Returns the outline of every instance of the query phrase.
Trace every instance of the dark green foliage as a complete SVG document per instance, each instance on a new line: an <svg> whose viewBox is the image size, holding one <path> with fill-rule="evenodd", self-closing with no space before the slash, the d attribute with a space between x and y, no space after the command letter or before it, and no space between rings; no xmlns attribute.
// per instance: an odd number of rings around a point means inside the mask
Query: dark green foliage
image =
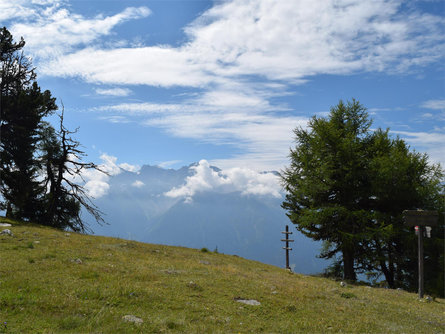
<svg viewBox="0 0 445 334"><path fill-rule="evenodd" d="M310 121L308 130L297 128L295 132L297 145L290 153L291 164L282 175L283 184L287 192L286 199L282 205L288 212L289 217L299 231L312 239L325 241L325 247L320 256L326 258L334 258L339 252L341 256L329 271L334 275L343 274L344 279L355 280L356 272L383 274L390 287L402 286L411 290L415 287L417 258L416 238L413 232L403 224L402 211L408 209L443 210L443 171L439 165L430 165L427 155L409 151L409 146L400 138L392 139L386 130L370 131L371 122L363 106L354 100L345 104L341 100L338 105L332 108L328 118L313 117ZM437 291L436 286L443 285L443 275L437 274L443 271L443 215L441 221L432 238L425 241L425 268L426 285Z"/></svg>
<svg viewBox="0 0 445 334"><path fill-rule="evenodd" d="M71 138L72 132L63 126L63 111L60 117L60 127L57 131L43 119L57 110L56 102L49 91L42 92L36 81L36 76L29 59L20 52L26 42L22 40L15 44L11 35L6 28L1 28L0 33L0 150L0 209L6 210L7 217L35 222L61 228L69 228L75 231L84 231L86 227L80 217L80 206L85 207L99 222L103 221L97 208L92 204L83 187L73 181L73 176L79 176L83 169L98 168L95 164L82 162L83 153L79 148L80 144Z"/></svg>
<svg viewBox="0 0 445 334"><path fill-rule="evenodd" d="M53 112L57 107L49 91L42 92L35 81L35 73L28 59L19 52L24 45L23 39L18 43L13 43L11 34L4 27L0 32L0 58L1 62L0 77L0 185L2 194L7 205L3 205L7 211L7 215L16 219L37 220L42 211L39 204L38 198L45 190L37 180L39 166L34 155L39 138L38 133L38 128L42 118Z"/></svg>
<svg viewBox="0 0 445 334"><path fill-rule="evenodd" d="M284 171L283 180L287 195L283 206L288 212L288 216L300 232L315 240L329 240L333 247L321 257L331 258L338 252L342 252L345 279L355 280L354 262L359 245L363 236L360 232L363 222L370 218L366 210L369 205L369 199L366 193L370 181L367 174L366 150L370 140L368 130L371 124L364 107L356 101L346 104L340 101L338 105L331 109L329 119L313 117L309 123L310 131L299 128L295 130L297 146L291 150L291 166Z"/></svg>
<svg viewBox="0 0 445 334"><path fill-rule="evenodd" d="M399 138L391 139L388 135L388 131L377 130L373 135L372 156L370 167L372 182L371 187L373 218L368 224L367 231L369 235L368 244L363 246L366 252L366 258L364 261L368 270L381 270L389 286L394 287L399 286L414 290L417 286L417 238L413 232L413 228L406 227L403 221L402 212L407 209L418 209L443 211L443 173L439 165L431 165L426 154L411 152L405 142ZM436 233L443 229L443 216L439 226L434 230L433 239L425 239L425 264L431 270L425 270L427 280L436 280L443 267L443 233Z"/></svg>
<svg viewBox="0 0 445 334"><path fill-rule="evenodd" d="M343 270L343 266L341 261L339 260L334 260L332 264L331 264L322 272L320 276L323 277L338 279L344 277Z"/></svg>

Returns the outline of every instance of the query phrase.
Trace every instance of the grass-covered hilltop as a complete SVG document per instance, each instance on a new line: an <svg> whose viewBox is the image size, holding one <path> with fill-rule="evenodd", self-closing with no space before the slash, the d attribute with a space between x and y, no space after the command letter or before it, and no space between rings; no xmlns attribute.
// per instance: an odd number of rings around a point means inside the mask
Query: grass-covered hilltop
<svg viewBox="0 0 445 334"><path fill-rule="evenodd" d="M166 332L211 333L265 332L284 333L306 332L439 333L445 330L445 300L419 301L416 294L403 291L348 284L343 287L339 282L322 278L289 273L283 269L233 256L214 253L209 251L140 243L120 239L71 233L47 227L21 223L1 218L0 222L13 224L9 227L1 227L0 232L8 228L13 235L3 232L0 236L0 333L147 333Z"/></svg>

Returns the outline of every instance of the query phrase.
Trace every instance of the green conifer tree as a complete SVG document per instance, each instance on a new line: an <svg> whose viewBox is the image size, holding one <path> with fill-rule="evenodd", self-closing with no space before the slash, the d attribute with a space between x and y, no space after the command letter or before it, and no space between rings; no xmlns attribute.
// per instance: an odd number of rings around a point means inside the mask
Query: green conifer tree
<svg viewBox="0 0 445 334"><path fill-rule="evenodd" d="M282 205L290 219L303 234L313 239L325 241L325 247L321 254L322 258L333 258L340 252L341 257L334 267L337 273L342 272L345 279L356 280L356 272L382 274L390 287L401 286L412 289L415 284L417 257L415 235L403 222L402 213L406 209L443 210L444 179L441 167L429 163L427 155L409 151L409 147L402 139L391 139L387 131L370 131L371 122L365 108L356 100L345 104L341 100L331 111L327 118L311 118L308 129L296 128L296 147L290 152L291 164L282 174L282 180L287 193L286 198ZM436 271L444 266L439 263L443 256L443 221L443 215L432 240L426 242L425 255L432 278L430 286L439 286Z"/></svg>
<svg viewBox="0 0 445 334"><path fill-rule="evenodd" d="M43 117L47 116L57 109L54 99L49 91L42 92L35 81L36 76L29 60L20 52L25 43L22 39L19 43L14 43L11 35L7 29L0 29L0 81L0 188L3 199L2 205L7 211L7 215L16 219L37 220L42 211L39 205L39 198L44 191L38 180L38 172L39 166L35 156L36 146L39 140L38 129Z"/></svg>

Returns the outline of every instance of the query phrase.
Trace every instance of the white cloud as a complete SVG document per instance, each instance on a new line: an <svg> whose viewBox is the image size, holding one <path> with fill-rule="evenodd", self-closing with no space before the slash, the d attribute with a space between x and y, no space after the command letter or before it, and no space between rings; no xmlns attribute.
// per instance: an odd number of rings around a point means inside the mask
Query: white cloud
<svg viewBox="0 0 445 334"><path fill-rule="evenodd" d="M141 84L168 87L176 85L195 87L207 84L216 79L205 72L201 64L192 59L191 55L184 51L165 47L155 46L151 47L131 48L122 48L107 50L98 50L90 47L54 60L41 66L41 72L47 75L63 77L80 77L89 82L108 84Z"/></svg>
<svg viewBox="0 0 445 334"><path fill-rule="evenodd" d="M122 163L118 165L120 166L119 167L124 170L131 172L138 172L140 170L140 166L136 165L132 165L127 163Z"/></svg>
<svg viewBox="0 0 445 334"><path fill-rule="evenodd" d="M163 168L168 168L181 162L183 161L181 160L171 160L167 161L164 161L160 163L157 164L158 167Z"/></svg>
<svg viewBox="0 0 445 334"><path fill-rule="evenodd" d="M109 184L105 181L98 179L94 179L87 181L84 186L87 191L88 195L95 199L99 198L107 194L110 188Z"/></svg>
<svg viewBox="0 0 445 334"><path fill-rule="evenodd" d="M97 107L91 110L124 112L125 114L140 115L156 114L176 112L209 112L234 111L238 111L258 113L269 111L287 111L290 109L285 105L272 104L267 100L272 97L289 95L281 85L274 85L271 89L270 85L264 85L260 83L256 83L254 87L233 83L230 88L223 84L213 88L209 88L201 94L186 98L179 103L175 104L163 104L146 102L130 103L123 103L112 105Z"/></svg>
<svg viewBox="0 0 445 334"><path fill-rule="evenodd" d="M29 7L29 0L17 0L13 1L9 0L0 0L0 21L3 22L7 20L18 19L22 20L30 17L35 15L36 13L35 9Z"/></svg>
<svg viewBox="0 0 445 334"><path fill-rule="evenodd" d="M134 171L140 170L138 166L134 166L127 163L124 163L117 165L117 158L113 156L107 154L103 154L99 157L103 162L97 167L101 170L107 173L106 174L94 169L85 170L82 175L85 182L84 186L88 194L94 198L98 198L103 196L107 194L110 188L109 181L110 176L119 175L123 170Z"/></svg>
<svg viewBox="0 0 445 334"><path fill-rule="evenodd" d="M241 149L245 154L230 157L226 161L218 160L217 166L229 167L240 166L252 168L256 170L266 170L280 168L286 164L290 146L292 145L294 128L298 126L307 127L308 117L281 116L266 114L254 114L238 112L222 112L215 112L189 113L185 112L171 113L147 119L144 124L162 128L170 134L177 137L198 139L201 141L219 145L228 144Z"/></svg>
<svg viewBox="0 0 445 334"><path fill-rule="evenodd" d="M101 169L106 172L112 176L119 174L121 171L119 167L116 163L117 161L117 157L111 156L104 153L100 157L103 162L103 163L99 165L100 169Z"/></svg>
<svg viewBox="0 0 445 334"><path fill-rule="evenodd" d="M85 181L85 185L84 186L90 196L94 198L98 198L103 196L107 194L110 187L108 183L110 177L106 174L94 169L90 169L83 172L82 176ZM102 154L100 158L103 162L99 166L100 169L110 175L116 175L120 173L120 169L116 164L117 158L110 156L106 154Z"/></svg>
<svg viewBox="0 0 445 334"><path fill-rule="evenodd" d="M198 165L190 167L196 172L193 176L187 177L185 185L178 188L174 188L164 194L166 196L176 198L184 198L186 202L190 202L195 194L210 191L220 193L240 192L244 195L260 195L277 197L281 197L281 188L279 184L279 179L274 173L261 173L245 168L234 168L217 172L213 170L206 160L201 160Z"/></svg>
<svg viewBox="0 0 445 334"><path fill-rule="evenodd" d="M317 74L348 74L363 71L405 71L412 67L424 65L442 58L445 50L444 19L440 16L408 10L397 0L362 1L358 0L326 1L303 0L299 1L250 0L246 1L229 1L218 3L185 28L189 41L178 47L164 46L147 46L131 48L100 49L91 47L59 58L44 67L47 74L59 76L79 76L91 82L114 84L141 84L170 87L175 85L196 87L211 84L220 85L224 80L239 81L244 75L257 75L269 80L283 80L289 83L295 83ZM122 13L109 18L110 24L101 23L102 31L108 32L120 20L131 19L146 13Z"/></svg>
<svg viewBox="0 0 445 334"><path fill-rule="evenodd" d="M190 99L183 104L130 103L102 107L98 110L108 112L113 111L137 118L139 124L163 129L170 135L181 138L191 138L218 145L229 144L244 151L244 154L230 157L226 160L215 160L218 166L230 167L239 166L251 168L258 170L269 170L282 168L287 162L288 151L293 142L293 131L296 126L306 127L308 118L304 117L279 115L271 110L286 110L281 106L274 106L264 102L245 103L244 107L236 106L230 107L218 106L219 102L207 102L206 96L201 96L194 100ZM114 115L110 121L115 122L114 117L123 117ZM260 101L259 97L256 101Z"/></svg>
<svg viewBox="0 0 445 334"><path fill-rule="evenodd" d="M128 117L117 115L113 115L109 116L100 116L99 119L107 121L113 123L118 124L116 123L121 123L121 124L125 123L129 123L132 121L127 118Z"/></svg>
<svg viewBox="0 0 445 334"><path fill-rule="evenodd" d="M434 100L429 100L422 103L421 107L434 110L438 110L445 111L445 99L438 99Z"/></svg>
<svg viewBox="0 0 445 334"><path fill-rule="evenodd" d="M129 96L132 92L130 89L126 88L119 88L103 89L99 88L95 90L97 94L101 95L116 96L122 97L127 96Z"/></svg>
<svg viewBox="0 0 445 334"><path fill-rule="evenodd" d="M142 181L138 180L137 180L131 184L133 185L131 186L138 188L140 188L144 186L145 185Z"/></svg>
<svg viewBox="0 0 445 334"><path fill-rule="evenodd" d="M10 29L14 36L23 36L26 42L27 51L44 62L62 56L71 51L76 46L85 46L105 35L109 35L114 27L126 21L147 17L152 12L146 7L130 7L119 13L111 16L107 16L99 15L93 18L87 18L81 15L73 13L67 8L63 6L65 2L60 0L48 1L10 1L6 5L4 0L0 0L0 20L5 12L10 17L4 17L3 20L16 18Z"/></svg>
<svg viewBox="0 0 445 334"><path fill-rule="evenodd" d="M126 114L133 115L143 115L159 113L170 112L176 112L189 109L188 105L174 104L167 104L145 103L120 103L122 104L104 106L92 109L94 112L95 110L102 111L111 111L122 112Z"/></svg>

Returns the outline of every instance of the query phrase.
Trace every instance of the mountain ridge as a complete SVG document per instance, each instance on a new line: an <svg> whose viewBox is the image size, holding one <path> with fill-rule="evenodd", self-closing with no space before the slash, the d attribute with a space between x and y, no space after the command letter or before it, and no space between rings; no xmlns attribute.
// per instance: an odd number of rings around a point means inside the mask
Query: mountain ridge
<svg viewBox="0 0 445 334"><path fill-rule="evenodd" d="M218 249L220 252L237 255L250 259L278 266L284 266L284 253L281 240L285 225L291 225L280 205L284 197L282 193L277 197L268 193L247 194L237 187L228 184L233 176L215 166L194 163L177 169L167 169L157 166L145 165L137 172L126 171L110 177L109 182L110 188L108 194L94 201L106 215L105 219L111 225L97 226L90 220L90 225L97 235L117 236L144 242L198 248ZM294 232L294 250L291 254L291 266L302 273L319 273L328 265L327 261L317 258L321 244L307 238L291 227ZM198 184L207 181L206 188L188 196L169 197L165 194L173 189L183 189L189 182L193 191L194 180ZM256 181L255 177L260 177L266 173L276 176L278 172L270 172L254 173L249 171L246 175L242 174L240 178L249 185ZM259 183L262 192L269 185ZM208 178L195 180L201 174ZM212 182L217 184L211 189ZM245 181L249 177L254 179Z"/></svg>

